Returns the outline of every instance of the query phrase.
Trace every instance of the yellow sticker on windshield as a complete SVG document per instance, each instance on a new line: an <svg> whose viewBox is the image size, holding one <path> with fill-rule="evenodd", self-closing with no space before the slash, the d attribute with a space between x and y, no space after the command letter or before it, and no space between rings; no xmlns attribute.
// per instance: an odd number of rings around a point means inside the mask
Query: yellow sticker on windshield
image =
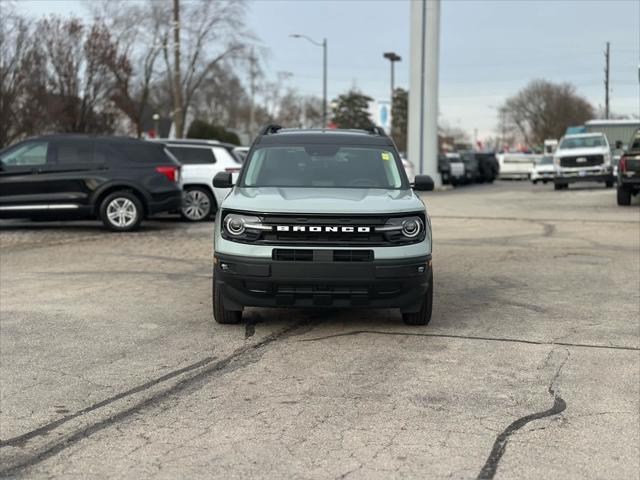
<svg viewBox="0 0 640 480"><path fill-rule="evenodd" d="M382 152L381 155L382 160L390 160L390 154L386 152Z"/></svg>

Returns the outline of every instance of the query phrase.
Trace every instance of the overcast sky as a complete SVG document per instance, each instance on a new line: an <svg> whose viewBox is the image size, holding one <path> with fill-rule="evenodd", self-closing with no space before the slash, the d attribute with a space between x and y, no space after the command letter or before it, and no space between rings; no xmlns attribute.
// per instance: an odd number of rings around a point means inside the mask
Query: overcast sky
<svg viewBox="0 0 640 480"><path fill-rule="evenodd" d="M611 111L619 113L640 115L640 88L638 68L640 61L640 0L508 1L444 0L442 4L440 67L440 120L469 131L470 136L477 127L480 138L494 134L497 123L496 107L508 96L514 94L530 80L536 78L570 82L595 106L604 104L604 49L607 41L611 42ZM321 49L301 39L288 38L290 33L303 33L319 41L326 36L329 47L329 99L355 86L374 98L385 100L389 95L389 62L381 57L384 51L396 51L404 60L396 65L396 85L408 88L409 74L409 0L255 0L249 3L248 23L263 45L271 50L266 70L273 79L279 71L293 73L287 83L305 93L321 96ZM17 3L20 10L30 15L86 13L81 0L23 0Z"/></svg>

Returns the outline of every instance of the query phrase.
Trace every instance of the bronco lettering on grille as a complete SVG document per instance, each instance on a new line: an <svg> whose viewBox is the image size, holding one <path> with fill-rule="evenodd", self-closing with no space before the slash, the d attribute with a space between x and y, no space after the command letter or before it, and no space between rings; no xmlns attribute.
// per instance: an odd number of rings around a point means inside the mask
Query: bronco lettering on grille
<svg viewBox="0 0 640 480"><path fill-rule="evenodd" d="M300 232L323 233L321 232L330 233L371 233L371 227L367 226L314 226L296 225L292 226L286 225L276 225L276 231L281 232Z"/></svg>

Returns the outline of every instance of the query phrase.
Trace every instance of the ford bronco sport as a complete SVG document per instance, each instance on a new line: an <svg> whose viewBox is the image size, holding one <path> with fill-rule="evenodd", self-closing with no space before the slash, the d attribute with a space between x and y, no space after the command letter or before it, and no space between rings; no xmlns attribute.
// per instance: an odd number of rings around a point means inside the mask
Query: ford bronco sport
<svg viewBox="0 0 640 480"><path fill-rule="evenodd" d="M432 190L434 185L430 176L417 175L412 189L393 141L381 129L361 130L296 130L267 125L254 141L235 187L230 172L219 172L213 180L216 188L234 187L222 203L215 223L214 244L213 315L218 323L240 323L244 307L308 308L315 307L400 308L405 324L426 325L431 319L433 289L431 224L425 206L414 190Z"/></svg>

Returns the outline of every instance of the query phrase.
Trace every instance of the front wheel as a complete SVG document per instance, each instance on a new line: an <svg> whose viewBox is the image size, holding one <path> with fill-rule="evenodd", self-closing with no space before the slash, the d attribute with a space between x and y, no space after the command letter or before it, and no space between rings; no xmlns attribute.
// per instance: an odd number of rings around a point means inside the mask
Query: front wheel
<svg viewBox="0 0 640 480"><path fill-rule="evenodd" d="M212 298L213 316L215 321L220 324L237 324L241 322L242 318L242 311L230 310L225 309L222 293L220 288L217 284L214 276L212 283Z"/></svg>
<svg viewBox="0 0 640 480"><path fill-rule="evenodd" d="M432 271L429 275L429 286L422 303L421 309L417 312L403 313L402 316L404 323L408 325L428 325L431 319L433 302L433 275Z"/></svg>
<svg viewBox="0 0 640 480"><path fill-rule="evenodd" d="M608 188L613 188L614 184L614 182L612 181L606 181L605 183L605 187Z"/></svg>
<svg viewBox="0 0 640 480"><path fill-rule="evenodd" d="M139 226L143 218L144 211L141 203L136 195L128 191L118 191L107 196L102 202L100 208L100 217L104 225L110 230L120 232L126 232L134 230Z"/></svg>
<svg viewBox="0 0 640 480"><path fill-rule="evenodd" d="M620 206L629 206L631 203L631 190L622 186L618 186L617 191L617 204Z"/></svg>
<svg viewBox="0 0 640 480"><path fill-rule="evenodd" d="M215 202L212 195L206 188L200 187L187 187L185 190L183 202L183 206L181 210L181 216L186 220L193 222L197 222L205 220L209 218L211 213L215 211Z"/></svg>

